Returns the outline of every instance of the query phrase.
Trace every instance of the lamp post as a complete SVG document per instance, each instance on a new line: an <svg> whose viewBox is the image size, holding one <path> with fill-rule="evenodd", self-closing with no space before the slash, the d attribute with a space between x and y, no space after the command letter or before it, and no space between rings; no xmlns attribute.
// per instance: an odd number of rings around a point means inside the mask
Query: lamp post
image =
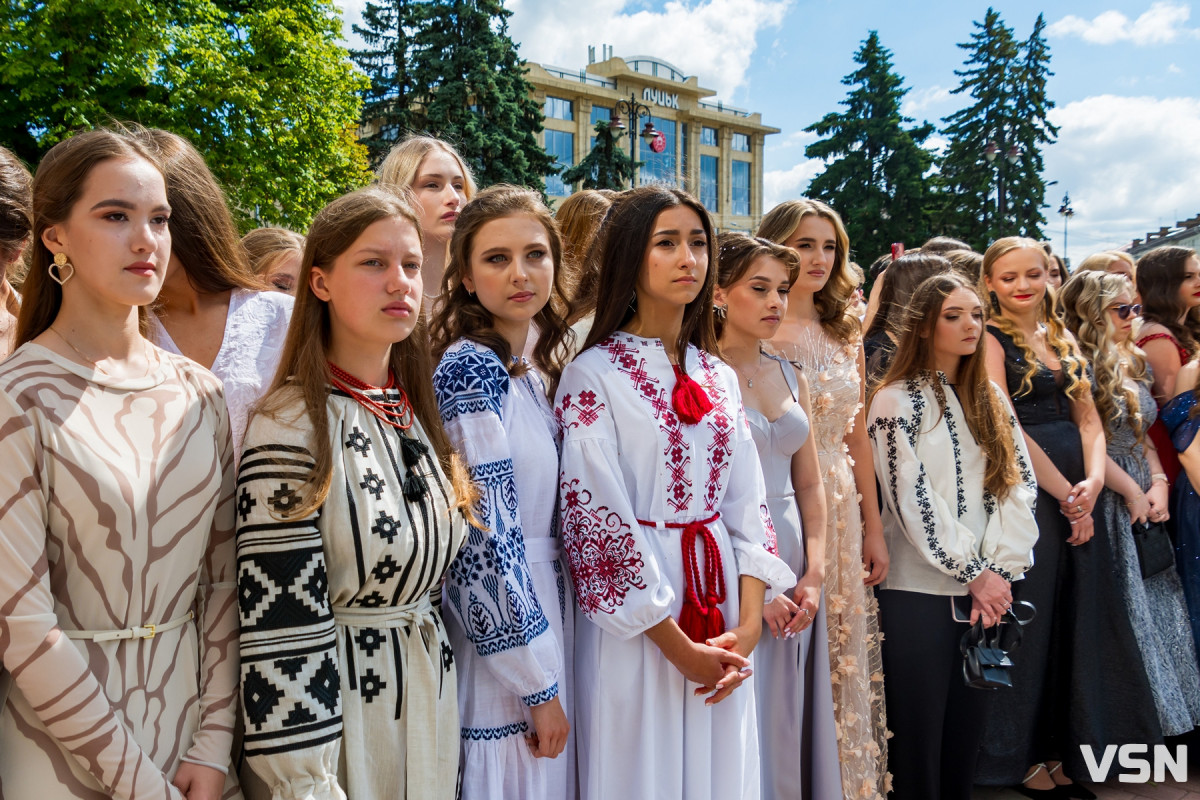
<svg viewBox="0 0 1200 800"><path fill-rule="evenodd" d="M649 119L651 112L649 107L637 101L635 94L632 91L628 100L621 99L614 105L609 126L610 131L624 131L626 126L621 116L623 112L629 119L634 129L642 118L648 118L640 134L648 145L660 134ZM633 165L631 179L631 189L637 186L636 136L630 135L630 157Z"/></svg>
<svg viewBox="0 0 1200 800"><path fill-rule="evenodd" d="M997 165L997 215L999 226L997 233L1001 236L1008 234L1003 230L1007 210L1006 206L1005 163L1013 167L1019 162L1021 155L1021 149L1014 144L1005 152L1004 157ZM996 162L1002 147L994 140L988 142L984 152L985 158L989 164Z"/></svg>
<svg viewBox="0 0 1200 800"><path fill-rule="evenodd" d="M1068 241L1068 223L1075 213L1071 206L1068 192L1064 194L1062 203L1057 212L1064 217L1064 234L1063 259L1069 269L1070 263L1067 249Z"/></svg>

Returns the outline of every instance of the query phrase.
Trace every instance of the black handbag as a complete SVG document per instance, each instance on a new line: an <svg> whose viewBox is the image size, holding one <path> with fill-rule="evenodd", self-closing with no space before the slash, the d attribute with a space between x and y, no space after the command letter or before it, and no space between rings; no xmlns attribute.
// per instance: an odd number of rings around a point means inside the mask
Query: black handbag
<svg viewBox="0 0 1200 800"><path fill-rule="evenodd" d="M1012 688L1011 670L1013 666L1011 655L1019 646L1022 636L1022 628L1034 619L1037 609L1028 601L1019 601L1013 605L1027 608L1029 612L1027 619L1021 619L1010 609L1006 612L1001 624L994 625L990 632L984 627L981 619L969 628L960 641L960 647L963 657L963 678L967 687L981 689ZM1001 645L1005 627L1013 631L1013 639L1005 648Z"/></svg>
<svg viewBox="0 0 1200 800"><path fill-rule="evenodd" d="M1148 579L1156 576L1175 566L1173 545L1164 524L1160 522L1150 523L1142 523L1134 521L1132 525L1133 537L1143 579Z"/></svg>

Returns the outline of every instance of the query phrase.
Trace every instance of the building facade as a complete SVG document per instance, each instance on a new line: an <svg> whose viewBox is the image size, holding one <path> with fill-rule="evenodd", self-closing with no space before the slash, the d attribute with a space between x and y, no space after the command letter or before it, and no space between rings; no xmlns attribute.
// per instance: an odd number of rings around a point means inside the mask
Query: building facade
<svg viewBox="0 0 1200 800"><path fill-rule="evenodd" d="M687 75L663 60L647 56L613 57L606 47L608 58L575 71L529 62L527 77L535 88L535 99L543 105L545 116L542 144L561 168L578 164L590 151L594 141L594 128L597 121L610 121L618 101L631 99L649 108L649 120L663 135L663 152L653 152L639 134L647 119L622 119L627 127L619 143L627 149L633 139L633 160L643 162L637 177L638 184L663 183L689 191L706 205L718 230L755 231L763 214L763 153L765 137L780 130L761 123L761 115L708 100L716 93L699 85L697 77ZM555 175L547 177L547 193L553 200L567 196L574 190Z"/></svg>
<svg viewBox="0 0 1200 800"><path fill-rule="evenodd" d="M1134 239L1126 248L1135 259L1156 248L1169 245L1200 249L1200 213L1191 218L1176 222L1176 226L1172 228L1164 226L1156 232L1147 232L1145 239Z"/></svg>

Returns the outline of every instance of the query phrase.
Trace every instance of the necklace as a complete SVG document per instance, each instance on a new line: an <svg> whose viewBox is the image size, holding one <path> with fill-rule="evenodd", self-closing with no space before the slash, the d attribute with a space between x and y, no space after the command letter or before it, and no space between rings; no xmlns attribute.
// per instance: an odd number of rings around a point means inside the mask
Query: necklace
<svg viewBox="0 0 1200 800"><path fill-rule="evenodd" d="M409 399L403 389L397 386L394 374L389 370L387 383L381 387L375 387L358 379L331 362L327 362L331 373L331 381L335 387L350 395L355 401L382 422L399 430L408 430L412 426L414 417ZM375 400L364 393L394 390L400 394L398 401Z"/></svg>
<svg viewBox="0 0 1200 800"><path fill-rule="evenodd" d="M752 375L745 379L748 388L753 388L754 384L754 379L757 378L763 366L763 352L761 346L758 352L757 367ZM742 374L742 370L735 366L734 368L738 375L744 377Z"/></svg>
<svg viewBox="0 0 1200 800"><path fill-rule="evenodd" d="M94 368L105 375L109 375L108 371L103 369L97 362L89 357L81 351L66 337L51 325L48 328L53 332L77 354Z"/></svg>

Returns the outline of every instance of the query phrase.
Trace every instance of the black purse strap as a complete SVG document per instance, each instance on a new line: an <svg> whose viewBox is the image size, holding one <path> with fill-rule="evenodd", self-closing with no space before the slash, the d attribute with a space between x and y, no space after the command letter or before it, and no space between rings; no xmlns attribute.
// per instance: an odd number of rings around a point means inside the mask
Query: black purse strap
<svg viewBox="0 0 1200 800"><path fill-rule="evenodd" d="M1022 629L1036 618L1036 607L1028 601L1017 601L1006 611L1003 619L1008 622L1014 633L1012 640L1004 650L1010 653L1018 648L1022 640ZM990 642L987 629L983 627L982 615L963 635L960 641L960 652L966 657L969 648L980 645L994 648L999 647L1003 633L1001 624L993 625ZM1023 618L1017 615L1015 611L1018 607L1029 613Z"/></svg>

